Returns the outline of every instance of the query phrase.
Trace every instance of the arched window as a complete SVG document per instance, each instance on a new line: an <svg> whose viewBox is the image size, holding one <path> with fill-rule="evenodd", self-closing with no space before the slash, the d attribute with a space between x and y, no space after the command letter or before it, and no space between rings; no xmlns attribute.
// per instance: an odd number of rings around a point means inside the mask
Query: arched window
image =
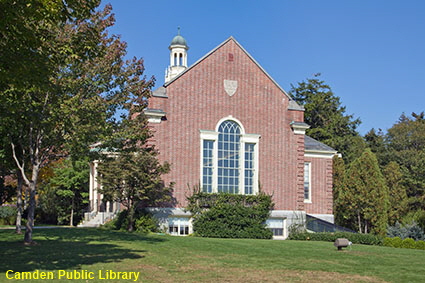
<svg viewBox="0 0 425 283"><path fill-rule="evenodd" d="M240 122L232 118L223 119L218 123L216 131L207 131L201 130L201 184L203 192L220 192L240 194L254 194L258 192L258 147L259 135L253 134L245 134Z"/></svg>
<svg viewBox="0 0 425 283"><path fill-rule="evenodd" d="M239 125L232 121L225 121L219 126L218 145L218 181L217 188L218 192L235 193L239 192L239 170L240 138L241 133Z"/></svg>

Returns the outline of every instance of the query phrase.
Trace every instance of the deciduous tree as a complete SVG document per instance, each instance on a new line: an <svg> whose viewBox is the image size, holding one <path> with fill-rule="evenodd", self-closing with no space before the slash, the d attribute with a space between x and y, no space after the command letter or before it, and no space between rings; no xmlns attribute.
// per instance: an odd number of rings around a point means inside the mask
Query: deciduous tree
<svg viewBox="0 0 425 283"><path fill-rule="evenodd" d="M104 200L110 200L117 201L124 205L128 210L128 231L133 231L134 227L134 217L136 209L159 205L172 202L172 192L173 184L165 184L162 180L162 175L168 173L170 169L170 165L166 162L161 165L157 158L157 153L153 147L147 146L147 142L150 137L150 132L146 125L146 121L140 111L143 109L143 105L138 105L132 109L127 119L123 120L119 128L110 139L102 144L105 153L98 167L99 179L101 186L100 192L104 195Z"/></svg>
<svg viewBox="0 0 425 283"><path fill-rule="evenodd" d="M0 117L4 126L1 134L7 136L15 163L30 191L30 198L26 231L24 241L31 244L34 221L35 198L39 173L41 168L59 156L68 155L88 155L88 146L111 133L116 122L114 118L117 110L127 109L153 85L153 80L146 80L143 76L143 61L135 58L125 62L126 44L118 37L108 35L107 30L115 22L109 5L102 11L94 12L100 1L94 0L70 1L19 1L3 1L0 8L6 15L2 20L4 24L0 26L2 50L10 49L0 55L0 93ZM22 73L28 75L28 79L17 75Z"/></svg>

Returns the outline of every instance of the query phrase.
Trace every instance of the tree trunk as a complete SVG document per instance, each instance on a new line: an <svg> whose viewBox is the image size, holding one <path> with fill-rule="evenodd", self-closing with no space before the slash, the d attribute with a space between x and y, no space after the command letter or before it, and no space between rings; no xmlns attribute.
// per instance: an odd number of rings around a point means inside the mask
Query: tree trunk
<svg viewBox="0 0 425 283"><path fill-rule="evenodd" d="M128 203L129 203L128 210L128 221L129 219L128 227L128 231L131 232L134 230L134 222L135 206L132 200L129 200Z"/></svg>
<svg viewBox="0 0 425 283"><path fill-rule="evenodd" d="M38 178L39 170L39 162L34 162L33 167L32 174L32 178L30 182L29 183L30 195L28 211L28 215L27 219L26 228L24 239L25 244L31 244L33 243L32 239L32 235L34 224L35 210L36 202L35 198L36 194L36 187Z"/></svg>
<svg viewBox="0 0 425 283"><path fill-rule="evenodd" d="M357 213L358 219L358 225L359 233L362 233L362 229L361 220L360 212Z"/></svg>
<svg viewBox="0 0 425 283"><path fill-rule="evenodd" d="M28 211L27 223L26 224L26 229L24 238L24 242L28 244L32 243L32 233L34 225L35 207L36 203L35 202L35 197L36 191L35 186L35 182L31 182L30 187L30 197Z"/></svg>
<svg viewBox="0 0 425 283"><path fill-rule="evenodd" d="M23 209L22 204L22 193L23 183L24 181L22 176L20 170L17 170L17 177L18 181L16 193L17 193L17 209L16 224L16 228L15 232L18 234L22 234L21 228L22 214Z"/></svg>
<svg viewBox="0 0 425 283"><path fill-rule="evenodd" d="M73 226L73 222L74 206L74 195L72 198L71 210L70 219L70 224L68 225Z"/></svg>

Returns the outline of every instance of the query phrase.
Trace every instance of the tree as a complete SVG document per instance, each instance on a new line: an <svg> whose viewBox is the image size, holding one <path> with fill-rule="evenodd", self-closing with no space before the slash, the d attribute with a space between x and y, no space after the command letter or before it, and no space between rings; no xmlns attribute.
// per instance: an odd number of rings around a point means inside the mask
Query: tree
<svg viewBox="0 0 425 283"><path fill-rule="evenodd" d="M63 202L62 207L65 215L60 215L61 219L68 219L70 227L74 225L74 214L82 209L84 204L88 203L88 191L89 169L89 161L87 158L79 160L73 160L68 158L53 168L54 175L50 180L51 185L55 188L55 192L58 197ZM64 217L67 213L68 217Z"/></svg>
<svg viewBox="0 0 425 283"><path fill-rule="evenodd" d="M389 129L386 136L386 141L390 155L389 161L395 161L400 165L403 176L403 184L406 188L409 199L409 210L413 211L418 210L425 210L425 123L424 114L423 112L419 114L412 113L412 118L402 114L398 122Z"/></svg>
<svg viewBox="0 0 425 283"><path fill-rule="evenodd" d="M388 162L389 154L387 146L385 139L385 135L381 129L380 128L377 132L373 127L364 137L364 139L367 145L376 156L381 167L382 169Z"/></svg>
<svg viewBox="0 0 425 283"><path fill-rule="evenodd" d="M304 118L305 122L311 126L306 132L307 135L332 147L342 153L345 160L349 162L359 155L360 155L364 148L364 143L356 130L360 123L360 119L354 119L352 115L345 115L346 107L341 105L340 98L333 93L329 85L325 84L325 82L319 79L320 74L316 74L313 79L308 79L299 83L296 87L292 85L290 93L294 98L296 102L305 107Z"/></svg>
<svg viewBox="0 0 425 283"><path fill-rule="evenodd" d="M347 188L347 192L351 197L352 201L346 204L349 211L352 211L355 217L351 219L352 223L357 223L359 233L366 233L370 232L381 235L385 235L388 217L388 189L382 174L380 170L376 156L372 153L370 149L366 149L361 156L353 161L348 171Z"/></svg>
<svg viewBox="0 0 425 283"><path fill-rule="evenodd" d="M390 225L394 225L397 222L401 222L403 216L407 211L407 198L406 189L402 183L403 177L400 166L396 162L392 161L384 168L383 171L387 186L389 190L389 200L388 221Z"/></svg>
<svg viewBox="0 0 425 283"><path fill-rule="evenodd" d="M135 221L134 217L136 209L159 205L172 202L172 194L173 182L166 186L162 181L161 176L169 172L170 166L167 162L160 164L157 158L157 151L152 147L147 146L146 143L151 136L143 115L139 114L144 106L142 105L135 105L127 119L122 122L118 131L107 141L102 146L106 149L114 149L109 155L105 153L103 159L98 166L99 180L101 186L100 191L104 196L104 200L110 200L117 201L126 206L128 213L128 231L133 231Z"/></svg>
<svg viewBox="0 0 425 283"><path fill-rule="evenodd" d="M107 35L107 29L115 22L109 5L102 11L94 12L100 1L91 0L75 1L34 1L29 4L25 1L9 1L10 7L6 5L2 6L9 15L4 18L6 29L1 29L2 37L6 39L2 47L11 46L15 38L18 46L1 55L0 67L5 79L0 80L0 117L2 121L1 134L7 136L15 163L30 191L27 226L24 241L31 244L34 221L35 199L40 169L52 160L65 155L77 156L89 155L88 146L110 134L117 122L114 118L117 110L130 108L135 101L150 89L153 84L153 79L147 81L143 76L143 61L135 58L125 62L126 45L119 37ZM26 68L29 75L28 79L14 80L15 74ZM16 14L21 21L13 20Z"/></svg>
<svg viewBox="0 0 425 283"><path fill-rule="evenodd" d="M352 200L350 199L351 195L348 194L347 189L346 171L345 164L342 158L338 156L334 156L333 159L333 210L336 225L337 224L346 227L351 227L351 223L347 222L350 218L351 211L347 211L347 206Z"/></svg>

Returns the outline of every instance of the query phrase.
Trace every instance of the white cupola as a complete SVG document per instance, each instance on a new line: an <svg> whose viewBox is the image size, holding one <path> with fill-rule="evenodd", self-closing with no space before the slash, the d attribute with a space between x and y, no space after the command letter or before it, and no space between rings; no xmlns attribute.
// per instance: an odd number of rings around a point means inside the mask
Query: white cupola
<svg viewBox="0 0 425 283"><path fill-rule="evenodd" d="M189 48L187 44L185 39L180 35L180 28L178 28L178 33L173 39L169 47L170 53L170 66L166 69L165 78L165 83L170 81L182 72L187 68L187 51Z"/></svg>

